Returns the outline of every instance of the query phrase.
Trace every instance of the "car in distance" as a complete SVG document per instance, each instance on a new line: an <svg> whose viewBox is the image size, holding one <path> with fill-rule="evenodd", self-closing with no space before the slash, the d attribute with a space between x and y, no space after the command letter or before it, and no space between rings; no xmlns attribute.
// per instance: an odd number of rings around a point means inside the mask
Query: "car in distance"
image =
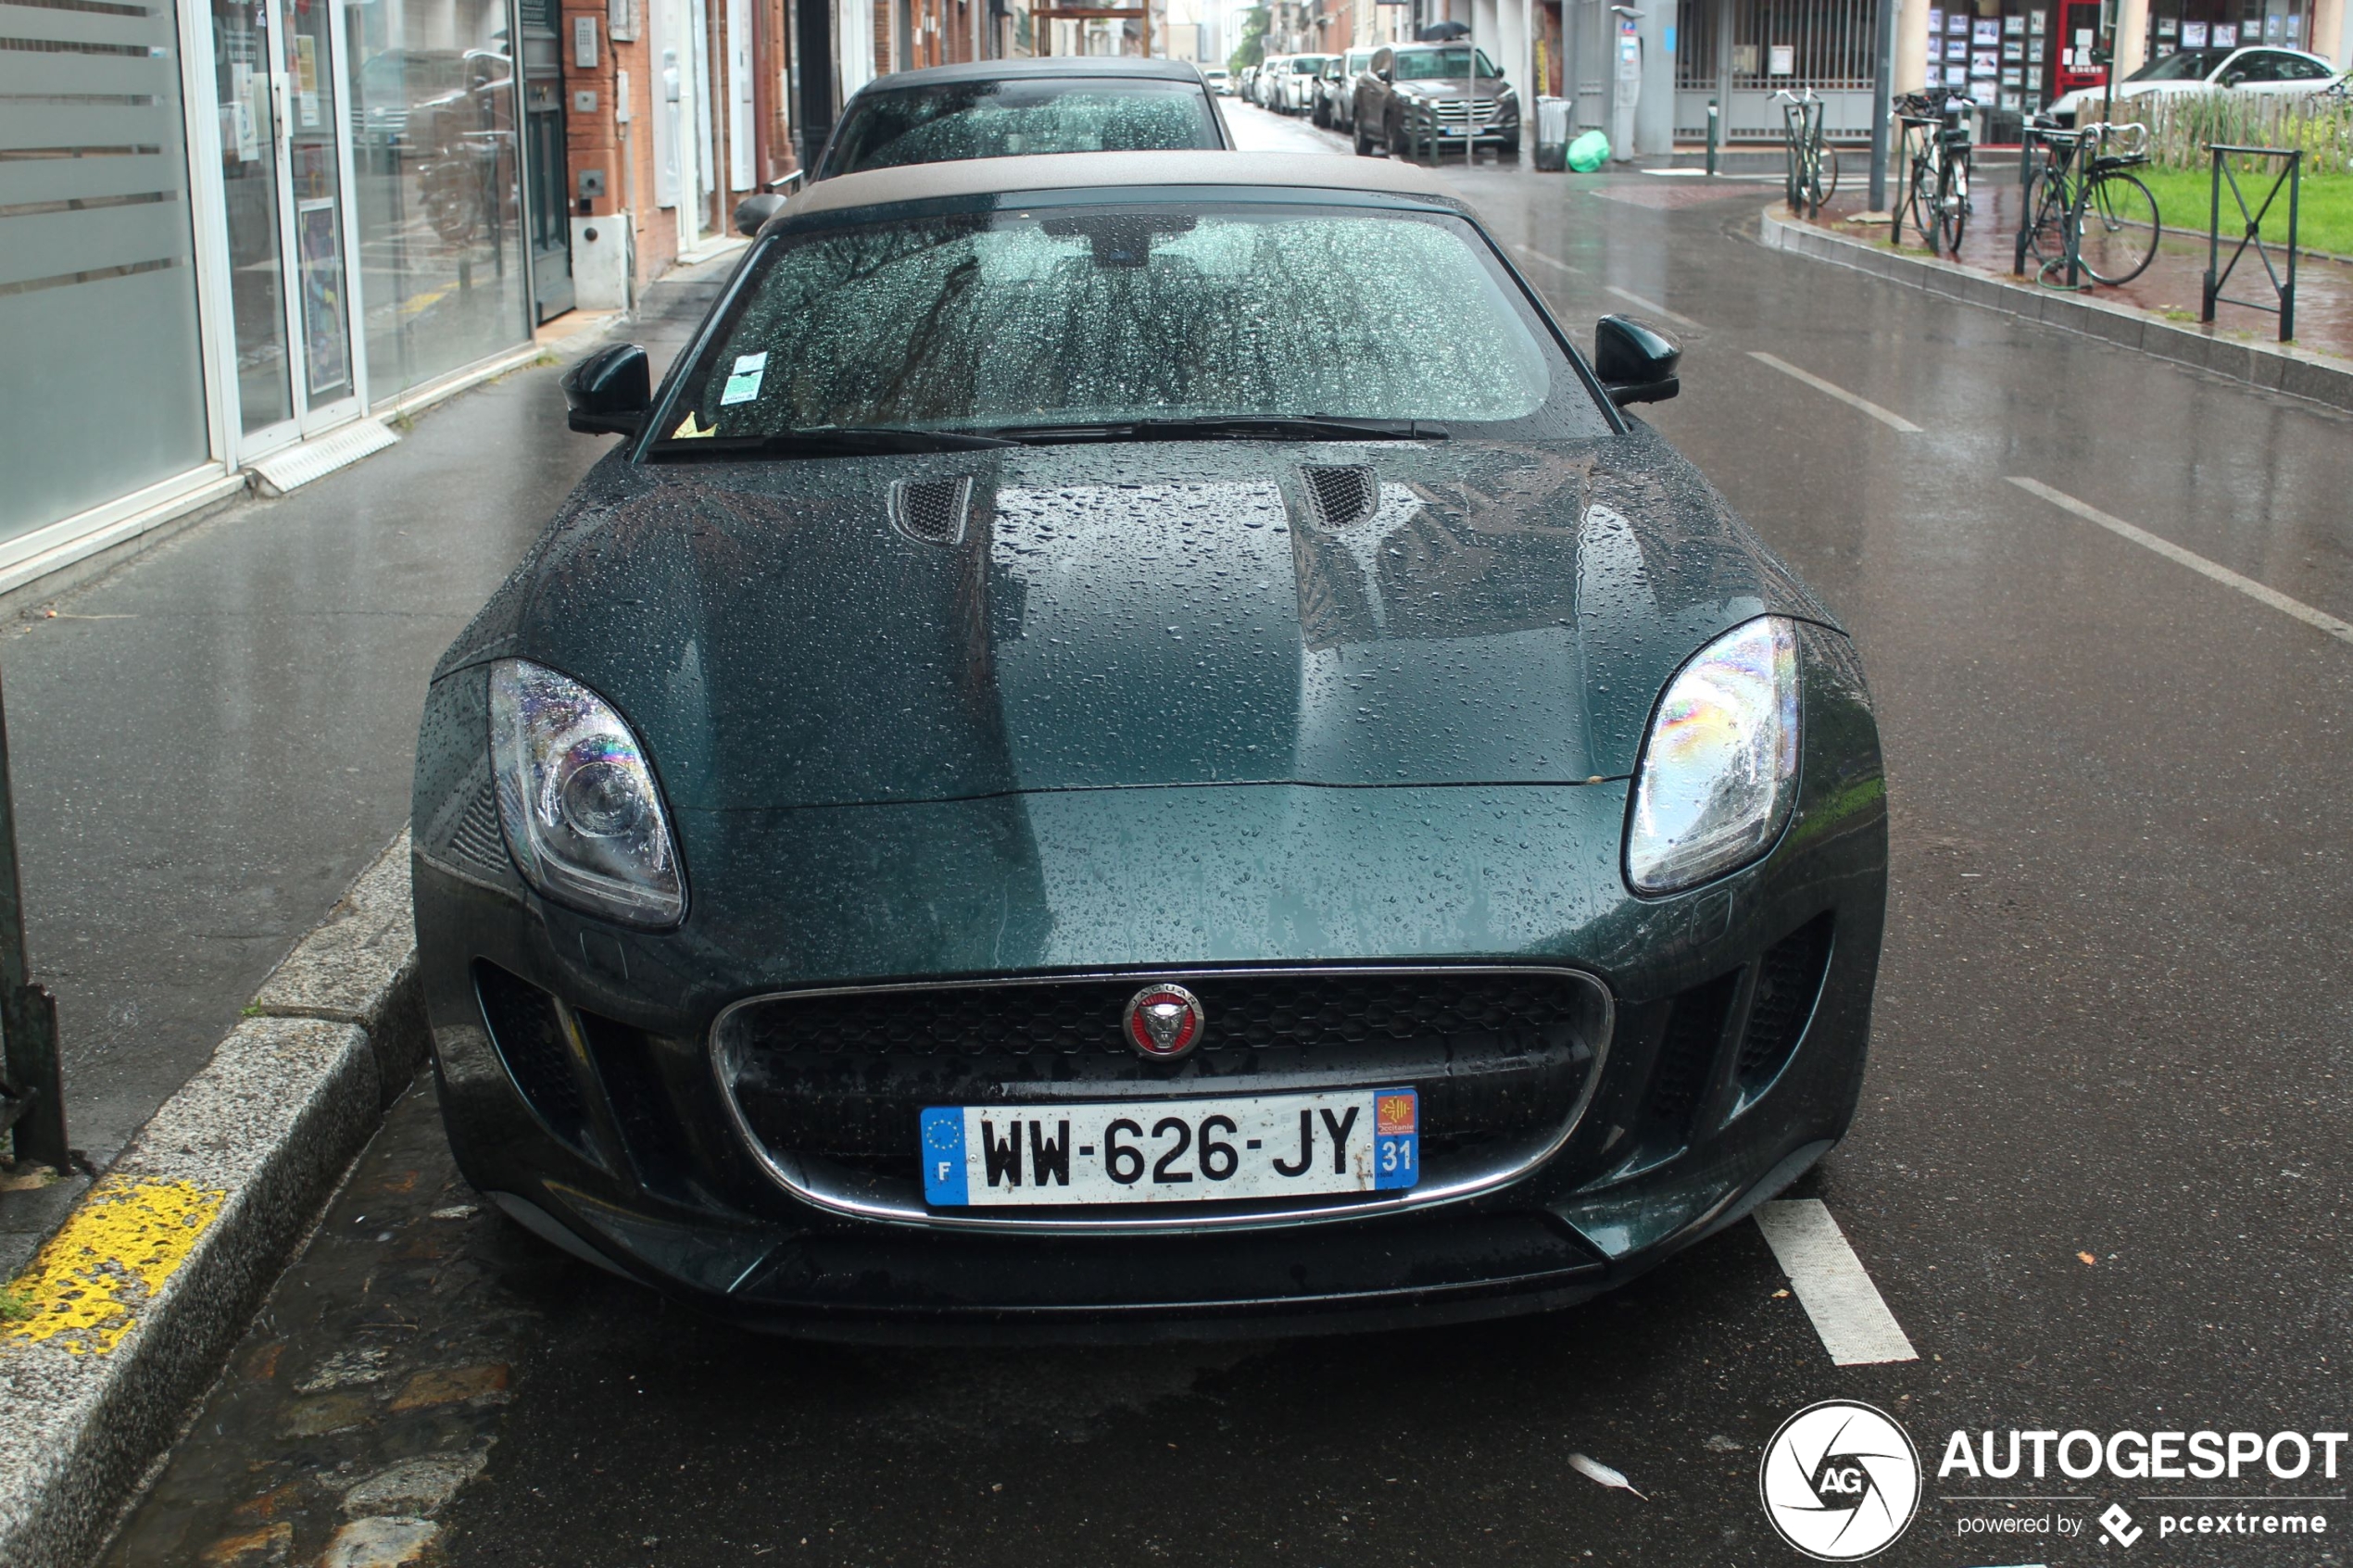
<svg viewBox="0 0 2353 1568"><path fill-rule="evenodd" d="M850 95L812 175L816 182L867 169L925 162L1066 152L1229 148L1232 141L1200 69L1186 61L1080 56L1024 60L994 60L897 72L875 79Z"/></svg>
<svg viewBox="0 0 2353 1568"><path fill-rule="evenodd" d="M566 374L572 426L621 436L434 670L419 736L412 863L419 970L449 1138L464 1175L506 1214L572 1252L747 1323L835 1336L1210 1333L1440 1322L1574 1302L1735 1222L1839 1142L1857 1105L1886 897L1886 826L1878 733L1849 638L1688 461L1626 408L1678 391L1676 345L1636 320L1604 317L1584 357L1465 206L1421 169L1305 155L1135 153L937 163L821 182L766 225L658 389L641 347L605 347ZM1280 321L1268 342L1199 323Z"/></svg>
<svg viewBox="0 0 2353 1568"><path fill-rule="evenodd" d="M1378 147L1403 157L1424 112L1433 117L1441 144L1492 146L1506 160L1517 157L1521 135L1520 108L1516 94L1482 50L1464 43L1385 45L1376 50L1368 69L1356 80L1353 121L1353 144L1358 156L1370 156Z"/></svg>
<svg viewBox="0 0 2353 1568"><path fill-rule="evenodd" d="M1202 72L1212 92L1218 96L1234 96L1234 87L1230 73L1225 67L1204 67Z"/></svg>
<svg viewBox="0 0 2353 1568"><path fill-rule="evenodd" d="M1279 100L1276 107L1283 113L1296 116L1311 113L1322 73L1330 56L1320 54L1307 54L1290 57L1279 79Z"/></svg>
<svg viewBox="0 0 2353 1568"><path fill-rule="evenodd" d="M1330 56L1317 83L1314 122L1322 128L1346 131L1352 127L1355 79L1368 69L1374 50L1363 47Z"/></svg>
<svg viewBox="0 0 2353 1568"><path fill-rule="evenodd" d="M2298 50L2268 45L2233 48L2187 48L2161 56L2116 83L2114 96L2120 107L2133 99L2208 92L2237 91L2267 95L2297 95L2326 91L2338 77L2337 68L2325 57ZM2107 89L2091 87L2073 90L2054 100L2047 111L2060 126L2072 128L2081 115L2099 116Z"/></svg>

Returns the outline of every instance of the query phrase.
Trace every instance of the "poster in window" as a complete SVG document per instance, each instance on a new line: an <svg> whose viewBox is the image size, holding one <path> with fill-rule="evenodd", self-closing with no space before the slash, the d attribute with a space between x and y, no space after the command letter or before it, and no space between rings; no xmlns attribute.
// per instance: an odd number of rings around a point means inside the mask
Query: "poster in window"
<svg viewBox="0 0 2353 1568"><path fill-rule="evenodd" d="M2000 80L2003 86L2012 88L2022 87L2022 70L2018 67L2005 67L2001 73ZM2014 94L2006 94L2006 96L2014 96Z"/></svg>
<svg viewBox="0 0 2353 1568"><path fill-rule="evenodd" d="M2282 26L2285 19L2280 14L2274 13L2266 17L2264 34L2267 40L2278 39L2282 34Z"/></svg>
<svg viewBox="0 0 2353 1568"><path fill-rule="evenodd" d="M1982 18L1974 19L1973 43L1980 46L1998 44L2001 33L2001 23L1999 18Z"/></svg>
<svg viewBox="0 0 2353 1568"><path fill-rule="evenodd" d="M2022 13L2013 13L2003 18L2003 31L2006 39L2024 36L2026 19Z"/></svg>
<svg viewBox="0 0 2353 1568"><path fill-rule="evenodd" d="M296 221L297 255L309 398L314 404L346 389L350 381L343 270L336 204L328 199L300 203Z"/></svg>
<svg viewBox="0 0 2353 1568"><path fill-rule="evenodd" d="M1971 19L1968 14L1961 12L1954 12L1947 15L1946 31L1951 34L1966 36L1970 31Z"/></svg>
<svg viewBox="0 0 2353 1568"><path fill-rule="evenodd" d="M2286 41L2292 44L2297 43L2299 36L2300 15L2292 13L2284 17L2284 32Z"/></svg>
<svg viewBox="0 0 2353 1568"><path fill-rule="evenodd" d="M2030 40L2027 48L2027 60L2030 64L2040 65L2045 62L2045 44L2041 39Z"/></svg>
<svg viewBox="0 0 2353 1568"><path fill-rule="evenodd" d="M2208 30L2207 22L2196 20L2184 20L2182 25L2182 44L2184 48L2202 48L2208 45Z"/></svg>
<svg viewBox="0 0 2353 1568"><path fill-rule="evenodd" d="M2020 41L2005 40L2002 48L2002 58L2007 63L2020 62L2023 58L2023 44Z"/></svg>
<svg viewBox="0 0 2353 1568"><path fill-rule="evenodd" d="M1972 53L1969 74L1972 78L1991 78L1996 75L1998 69L1998 60L1996 53L1991 50L1982 50Z"/></svg>
<svg viewBox="0 0 2353 1568"><path fill-rule="evenodd" d="M2035 10L2029 14L2029 31L2032 36L2039 38L2046 34L2046 12L2043 10Z"/></svg>
<svg viewBox="0 0 2353 1568"><path fill-rule="evenodd" d="M2158 34L2161 39L2171 40L2177 36L2179 24L2175 18L2160 18L2157 24Z"/></svg>
<svg viewBox="0 0 2353 1568"><path fill-rule="evenodd" d="M1966 62L1969 55L1969 44L1966 39L1956 38L1947 40L1945 44L1944 57L1947 61Z"/></svg>
<svg viewBox="0 0 2353 1568"><path fill-rule="evenodd" d="M1942 8L1931 8L1929 13L1927 31L1931 37L1942 36L1945 29L1945 14Z"/></svg>
<svg viewBox="0 0 2353 1568"><path fill-rule="evenodd" d="M2021 95L2017 90L2004 90L2000 95L2000 107L2003 110L2017 112L2021 109Z"/></svg>
<svg viewBox="0 0 2353 1568"><path fill-rule="evenodd" d="M2213 46L2220 48L2229 48L2237 46L2239 31L2235 24L2215 23L2210 31Z"/></svg>
<svg viewBox="0 0 2353 1568"><path fill-rule="evenodd" d="M1968 70L1966 65L1947 65L1944 69L1944 82L1947 86L1958 88L1967 86L1969 80Z"/></svg>
<svg viewBox="0 0 2353 1568"><path fill-rule="evenodd" d="M1793 75L1794 71L1793 59L1793 44L1771 44L1768 48L1768 75L1775 76Z"/></svg>

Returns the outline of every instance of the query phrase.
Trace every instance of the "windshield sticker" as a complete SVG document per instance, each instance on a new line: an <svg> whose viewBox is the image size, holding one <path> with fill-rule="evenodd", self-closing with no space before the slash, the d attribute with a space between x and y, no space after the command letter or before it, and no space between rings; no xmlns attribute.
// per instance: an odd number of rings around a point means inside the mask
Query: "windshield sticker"
<svg viewBox="0 0 2353 1568"><path fill-rule="evenodd" d="M723 407L756 400L758 396L768 355L763 353L738 356L723 392L721 402Z"/></svg>
<svg viewBox="0 0 2353 1568"><path fill-rule="evenodd" d="M673 432L672 439L695 439L711 437L716 433L717 425L698 426L697 414L690 410L686 420Z"/></svg>

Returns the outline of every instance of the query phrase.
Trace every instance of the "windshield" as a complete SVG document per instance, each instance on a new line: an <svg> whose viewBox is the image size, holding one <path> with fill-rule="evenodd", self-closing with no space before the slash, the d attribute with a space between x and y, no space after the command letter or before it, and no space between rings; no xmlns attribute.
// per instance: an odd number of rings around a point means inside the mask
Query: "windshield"
<svg viewBox="0 0 2353 1568"><path fill-rule="evenodd" d="M687 371L663 416L663 446L681 448L702 437L774 438L786 433L868 426L980 433L1004 427L1257 417L1490 424L1538 420L1526 434L1599 434L1610 428L1544 324L1471 226L1457 217L1336 207L1176 204L1079 206L892 220L767 239L704 358Z"/></svg>
<svg viewBox="0 0 2353 1568"><path fill-rule="evenodd" d="M2132 81L2170 81L2204 80L2233 52L2226 49L2187 49L2161 57L2125 80Z"/></svg>
<svg viewBox="0 0 2353 1568"><path fill-rule="evenodd" d="M1220 143L1206 96L1199 85L1184 82L1067 78L1022 81L988 81L863 94L852 104L826 153L821 177L920 163L1049 153L1216 148Z"/></svg>
<svg viewBox="0 0 2353 1568"><path fill-rule="evenodd" d="M1396 52L1393 74L1398 80L1416 80L1467 76L1472 50L1466 46L1444 48L1403 49ZM1502 73L1480 49L1478 53L1478 75L1482 78L1498 78Z"/></svg>
<svg viewBox="0 0 2353 1568"><path fill-rule="evenodd" d="M1314 73L1319 71L1326 62L1327 57L1319 56L1303 56L1294 57L1290 63L1290 69L1295 73Z"/></svg>

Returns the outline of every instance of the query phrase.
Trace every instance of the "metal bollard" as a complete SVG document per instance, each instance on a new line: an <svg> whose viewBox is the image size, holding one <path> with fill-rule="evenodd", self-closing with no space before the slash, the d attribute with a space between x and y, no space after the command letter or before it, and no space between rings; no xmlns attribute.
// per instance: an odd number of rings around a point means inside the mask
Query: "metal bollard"
<svg viewBox="0 0 2353 1568"><path fill-rule="evenodd" d="M1705 175L1713 179L1718 173L1718 157L1720 109L1717 100L1710 99L1707 108L1705 163Z"/></svg>

